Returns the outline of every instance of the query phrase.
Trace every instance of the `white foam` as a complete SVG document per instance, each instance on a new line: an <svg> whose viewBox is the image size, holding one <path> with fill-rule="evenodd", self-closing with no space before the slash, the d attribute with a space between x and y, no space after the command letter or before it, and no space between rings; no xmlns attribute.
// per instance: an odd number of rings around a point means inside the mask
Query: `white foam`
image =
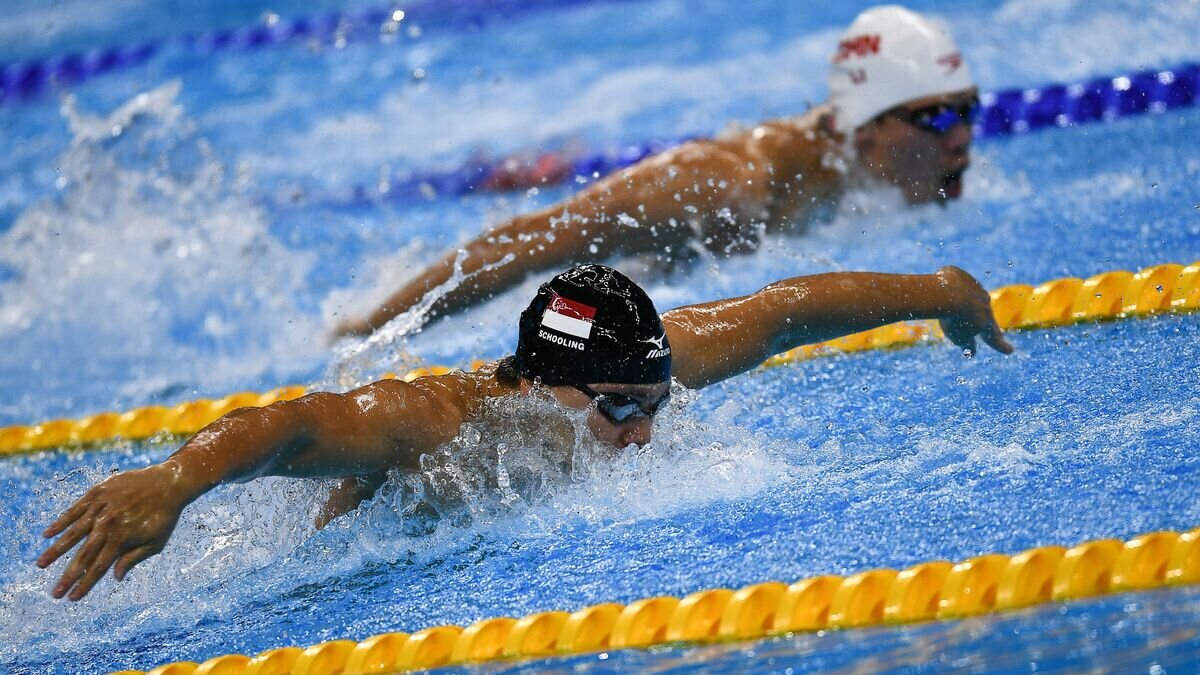
<svg viewBox="0 0 1200 675"><path fill-rule="evenodd" d="M798 467L785 461L786 448L731 424L699 421L686 412L686 403L697 395L677 387L672 402L657 419L653 445L615 450L598 445L586 427L586 413L565 413L558 405L537 397L495 399L480 421L465 426L459 438L422 460L422 474L395 474L374 500L340 518L315 537L312 522L330 483L321 481L270 479L220 488L187 508L166 550L135 568L121 584L105 578L86 600L71 604L47 601L45 594L66 565L65 558L48 570L24 569L0 592L0 630L11 644L47 639L64 652L97 648L98 641L116 644L161 623L181 629L239 609L262 593L285 594L303 585L357 571L372 561L392 562L453 550L480 537L527 540L585 523L592 527L659 519L709 504L745 499L791 478ZM109 473L99 466L46 486L45 515L56 513ZM88 627L101 623L109 627L100 636ZM554 446L555 429L564 436L565 446Z"/></svg>
<svg viewBox="0 0 1200 675"><path fill-rule="evenodd" d="M225 380L246 378L256 372L301 364L319 356L323 347L316 319L299 308L295 296L312 264L312 254L288 250L267 233L267 214L230 185L225 166L216 159L204 139L197 137L177 100L179 84L170 83L132 99L108 115L85 115L67 98L63 111L75 138L59 161L59 195L29 207L5 235L0 264L14 271L17 279L0 285L0 336L15 353L44 354L55 352L92 355L82 365L78 359L38 359L37 367L45 378L79 379L78 368L94 369L115 388L125 386L138 393L154 382L218 385ZM133 360L128 372L120 373L121 364Z"/></svg>

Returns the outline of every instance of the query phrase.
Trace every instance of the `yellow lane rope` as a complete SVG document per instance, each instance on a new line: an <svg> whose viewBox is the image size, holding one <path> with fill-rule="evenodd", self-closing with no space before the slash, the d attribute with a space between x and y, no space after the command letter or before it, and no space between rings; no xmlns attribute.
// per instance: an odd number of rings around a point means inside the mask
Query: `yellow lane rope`
<svg viewBox="0 0 1200 675"><path fill-rule="evenodd" d="M427 628L414 633L384 633L361 641L335 640L308 647L281 647L252 656L237 654L220 656L201 663L177 662L152 669L148 675L261 675L280 673L315 675L386 673L502 659L531 659L678 643L748 640L799 632L953 619L1105 594L1200 583L1200 528L1183 534L1168 531L1146 534L1124 542L1112 539L1093 540L1073 547L1043 546L1012 555L986 554L960 562L932 561L900 570L874 569L848 576L822 575L787 584L773 581L732 590L721 588L698 591L683 598L657 596L626 604L601 603L571 613L560 611L535 613L519 619L504 617L482 619L465 628L452 625ZM143 671L119 671L131 675Z"/></svg>
<svg viewBox="0 0 1200 675"><path fill-rule="evenodd" d="M1200 261L1188 265L1162 264L1133 273L1121 270L1101 273L1086 279L1066 278L1050 281L1035 287L1027 285L1006 286L991 292L992 306L1001 327L1007 330L1067 325L1081 321L1114 319L1170 311L1189 311L1200 309ZM119 438L137 440L161 434L190 435L237 407L267 405L276 401L297 398L309 390L304 386L289 386L264 393L244 392L213 400L203 399L182 403L173 407L147 406L122 413L105 412L80 419L57 419L34 425L0 428L0 456L64 447L79 447ZM905 347L939 336L934 322L901 322L823 343L801 347L771 358L763 365L771 367L825 354ZM422 376L450 372L451 367L431 366L413 370L403 376L408 382ZM478 360L469 367L478 367Z"/></svg>

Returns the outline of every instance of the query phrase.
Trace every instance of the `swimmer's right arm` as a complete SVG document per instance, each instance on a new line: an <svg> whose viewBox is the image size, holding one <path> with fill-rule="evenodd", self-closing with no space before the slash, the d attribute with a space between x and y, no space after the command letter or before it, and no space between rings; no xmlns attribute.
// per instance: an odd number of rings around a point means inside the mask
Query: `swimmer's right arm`
<svg viewBox="0 0 1200 675"><path fill-rule="evenodd" d="M729 153L696 149L674 163L647 161L600 181L561 204L515 218L484 233L425 269L365 318L347 321L338 327L335 336L368 334L421 302L425 295L453 278L457 264L466 279L432 304L430 317L456 313L520 283L530 273L576 264L599 261L615 255L667 250L685 245L696 234L685 222L696 213L729 213L731 219L746 209L747 200L764 200L765 181L748 180L748 170L739 158Z"/></svg>
<svg viewBox="0 0 1200 675"><path fill-rule="evenodd" d="M77 545L82 544L52 590L53 597L78 600L85 596L111 566L120 581L131 568L164 548L184 508L217 485L268 476L319 477L371 476L394 466L415 465L421 452L454 435L462 418L454 402L436 391L397 381L381 381L344 394L318 393L261 408L244 408L232 412L206 427L163 463L119 473L93 487L45 530L44 537L59 537L37 560L38 567L47 567Z"/></svg>

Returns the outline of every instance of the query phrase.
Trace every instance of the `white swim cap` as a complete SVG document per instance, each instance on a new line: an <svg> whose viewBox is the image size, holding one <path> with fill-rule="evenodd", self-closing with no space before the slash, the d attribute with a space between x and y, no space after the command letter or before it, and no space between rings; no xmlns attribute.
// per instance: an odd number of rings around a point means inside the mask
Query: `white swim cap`
<svg viewBox="0 0 1200 675"><path fill-rule="evenodd" d="M833 56L829 80L830 102L835 109L836 126L844 131L854 129L893 107L918 98L964 90L974 86L967 67L947 28L942 22L929 19L898 5L885 5L866 10L857 17L843 35Z"/></svg>

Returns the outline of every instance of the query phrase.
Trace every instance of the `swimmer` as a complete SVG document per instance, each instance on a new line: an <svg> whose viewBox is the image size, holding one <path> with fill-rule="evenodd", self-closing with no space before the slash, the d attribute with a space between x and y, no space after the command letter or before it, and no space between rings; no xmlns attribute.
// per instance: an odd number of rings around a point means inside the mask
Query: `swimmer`
<svg viewBox="0 0 1200 675"><path fill-rule="evenodd" d="M977 90L956 45L943 25L896 5L871 8L858 16L841 38L831 64L829 101L801 116L765 122L753 128L712 139L692 141L602 179L559 205L516 217L489 230L461 247L461 271L466 280L432 303L430 319L455 313L519 284L530 273L619 256L658 255L667 263L702 248L719 257L754 250L760 233L799 233L853 185L880 184L896 186L909 203L944 202L961 196L963 174L968 166L971 125L977 104ZM366 335L417 304L431 290L453 278L460 253L455 250L422 271L366 317L348 320L337 327L335 336Z"/></svg>
<svg viewBox="0 0 1200 675"><path fill-rule="evenodd" d="M463 424L478 419L488 398L540 395L562 407L587 411L587 427L599 442L618 448L649 443L655 416L667 400L672 381L696 389L750 370L770 356L792 348L908 319L938 319L947 338L970 354L978 337L1002 354L1013 351L995 322L988 295L971 275L953 266L925 275L840 272L793 278L774 283L751 295L673 309L660 316L644 291L619 271L588 263L567 270L543 285L520 317L516 353L475 371L423 377L410 382L383 380L342 394L321 392L263 407L234 410L206 427L160 464L116 474L91 488L44 531L45 538L58 537L36 561L44 569L76 546L80 547L51 591L55 598L82 599L112 566L119 581L137 564L164 549L185 507L220 484L273 476L340 479L321 511L318 527L369 500L392 472L421 472L421 458L454 439Z"/></svg>

